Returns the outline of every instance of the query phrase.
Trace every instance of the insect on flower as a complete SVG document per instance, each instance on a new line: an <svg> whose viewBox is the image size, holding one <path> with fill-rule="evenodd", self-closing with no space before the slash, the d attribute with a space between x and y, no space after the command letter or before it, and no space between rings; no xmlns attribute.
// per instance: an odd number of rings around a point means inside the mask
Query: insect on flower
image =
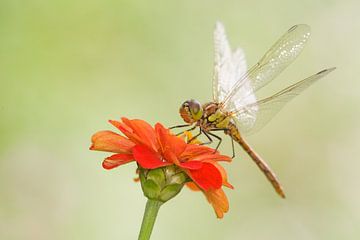
<svg viewBox="0 0 360 240"><path fill-rule="evenodd" d="M182 138L173 134L166 128L162 124L158 123L153 127L146 122L138 119L130 120L122 117L122 121L111 121L109 122L126 136L123 136L111 131L99 131L92 136L92 143L90 150L104 151L114 153L105 159L102 164L105 169L111 169L134 161L138 164L140 177L144 194L150 199L162 202L166 202L178 194L186 183L193 190L199 190L203 192L209 202L213 207L218 218L222 218L224 214L228 211L229 206L227 198L222 188L224 186L230 188L234 188L227 180L225 169L218 163L222 161L231 161L230 157L222 155L213 149L206 146L195 144L189 144Z"/></svg>
<svg viewBox="0 0 360 240"><path fill-rule="evenodd" d="M216 131L221 131L230 136L232 140L233 156L234 158L234 140L240 145L257 165L271 183L276 191L281 197L285 197L284 191L275 174L266 163L250 146L242 136L253 133L261 128L288 102L319 79L325 76L336 68L331 68L323 70L278 92L271 96L263 99L258 99L255 93L270 82L286 68L289 64L293 62L303 49L310 36L310 27L304 24L296 25L290 28L265 54L258 63L249 69L247 67L243 51L239 48L234 51L231 50L222 24L218 22L214 32L215 60L213 78L213 97L212 101L202 105L196 100L191 99L184 102L180 108L180 115L187 124L173 127L174 128L178 127L193 126L188 130L193 130L198 127L200 131L194 138L194 139L203 134L208 138L210 144L215 137L218 141L217 150L223 139L213 133Z"/></svg>

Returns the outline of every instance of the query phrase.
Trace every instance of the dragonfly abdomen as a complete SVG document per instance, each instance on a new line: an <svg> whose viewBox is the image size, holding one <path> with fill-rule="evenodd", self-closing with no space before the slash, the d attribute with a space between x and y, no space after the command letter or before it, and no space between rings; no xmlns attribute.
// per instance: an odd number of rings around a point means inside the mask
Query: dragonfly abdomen
<svg viewBox="0 0 360 240"><path fill-rule="evenodd" d="M267 164L266 162L262 160L260 156L256 154L247 142L242 138L240 133L236 125L231 122L230 122L228 126L228 130L224 132L229 135L232 139L238 143L251 158L265 175L272 185L278 194L283 198L285 198L285 195L281 185L275 174Z"/></svg>

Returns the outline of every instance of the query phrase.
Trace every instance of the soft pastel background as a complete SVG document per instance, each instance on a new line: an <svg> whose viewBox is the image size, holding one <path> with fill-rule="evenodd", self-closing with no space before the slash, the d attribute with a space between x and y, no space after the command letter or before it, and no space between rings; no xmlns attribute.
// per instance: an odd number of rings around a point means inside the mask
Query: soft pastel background
<svg viewBox="0 0 360 240"><path fill-rule="evenodd" d="M218 220L202 195L185 189L178 197L162 207L153 234L153 239L290 239L295 240L330 239L360 239L360 193L359 189L360 147L360 60L360 5L357 0L289 1L134 1L96 0L90 1L0 0L0 239L7 240L29 239L43 240L52 239L136 239L145 203L139 185L133 182L135 165L131 164L111 171L101 169L101 161L107 154L88 151L91 135L98 130L113 128L106 121L122 116L145 119L152 123L160 121L169 126L182 123L177 110L183 100L194 97L203 102L211 99L211 81L213 56L212 33L215 20L224 21L232 46L243 46L250 64L254 64L277 38L291 26L297 23L306 23L312 26L312 39L299 59L271 85L267 88L270 93L327 67L337 66L337 70L311 88L285 107L265 129L248 139L255 149L271 164L286 189L287 200L280 199L260 172L239 147L233 163L226 166L236 190L227 192L231 205L230 211L223 220ZM228 139L221 150L231 154Z"/></svg>

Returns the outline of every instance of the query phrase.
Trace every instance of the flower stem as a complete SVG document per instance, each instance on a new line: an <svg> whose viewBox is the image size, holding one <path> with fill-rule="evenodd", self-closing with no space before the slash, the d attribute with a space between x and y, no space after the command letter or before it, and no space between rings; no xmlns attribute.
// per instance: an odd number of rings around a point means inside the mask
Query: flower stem
<svg viewBox="0 0 360 240"><path fill-rule="evenodd" d="M148 199L145 210L141 227L139 235L138 240L149 240L159 209L163 202L155 200L149 199Z"/></svg>

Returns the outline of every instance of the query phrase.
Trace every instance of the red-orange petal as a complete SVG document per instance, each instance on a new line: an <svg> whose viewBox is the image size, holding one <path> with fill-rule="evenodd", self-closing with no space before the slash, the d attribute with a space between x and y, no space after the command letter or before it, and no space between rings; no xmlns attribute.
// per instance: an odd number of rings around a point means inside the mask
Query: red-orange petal
<svg viewBox="0 0 360 240"><path fill-rule="evenodd" d="M112 169L121 165L134 161L134 158L132 154L115 154L105 159L102 164L103 168L108 169L106 170Z"/></svg>
<svg viewBox="0 0 360 240"><path fill-rule="evenodd" d="M186 186L192 190L193 191L201 191L201 189L193 182L188 182L187 181Z"/></svg>
<svg viewBox="0 0 360 240"><path fill-rule="evenodd" d="M215 150L211 148L201 145L193 144L189 144L186 146L186 150L183 152L182 156L196 156L206 154L214 154L215 152Z"/></svg>
<svg viewBox="0 0 360 240"><path fill-rule="evenodd" d="M163 150L162 154L164 159L166 159L167 162L170 162L177 165L180 165L180 162L178 158L173 151L170 151L172 150L168 148L164 150Z"/></svg>
<svg viewBox="0 0 360 240"><path fill-rule="evenodd" d="M110 125L111 124L119 130L122 131L122 129L125 125L125 127L127 126L122 123L118 121L114 120L109 120ZM125 129L128 131L131 131L130 127L129 129Z"/></svg>
<svg viewBox="0 0 360 240"><path fill-rule="evenodd" d="M213 207L218 218L223 218L224 214L224 213L228 212L229 208L229 203L227 198L223 190L220 187L220 189L205 191L203 192L205 195L208 201Z"/></svg>
<svg viewBox="0 0 360 240"><path fill-rule="evenodd" d="M205 146L201 146L193 144L188 144L185 151L181 154L180 158L183 160L206 161L204 160L224 161L229 161L233 160L229 157L224 155L220 155L218 152L211 148Z"/></svg>
<svg viewBox="0 0 360 240"><path fill-rule="evenodd" d="M230 162L233 160L229 157L224 155L222 155L215 153L211 153L209 154L204 154L192 157L191 159L194 161L206 161L210 160L215 161L225 161Z"/></svg>
<svg viewBox="0 0 360 240"><path fill-rule="evenodd" d="M228 181L228 179L226 171L218 162L208 161L210 162L218 169L222 176L222 182L223 186L225 186L231 189L235 189L234 188Z"/></svg>
<svg viewBox="0 0 360 240"><path fill-rule="evenodd" d="M159 147L158 144L154 128L148 123L142 120L138 119L136 119L130 120L126 118L122 118L123 123L125 124L132 129L133 133L133 135L137 136L137 138L139 138L141 144L145 145L149 147L154 151L157 151Z"/></svg>
<svg viewBox="0 0 360 240"><path fill-rule="evenodd" d="M153 169L169 165L170 165L174 164L170 162L165 162L160 159L157 153L156 153L151 150L146 146L142 145L136 145L133 149L133 154L135 159L139 164L142 167L146 169Z"/></svg>
<svg viewBox="0 0 360 240"><path fill-rule="evenodd" d="M131 149L134 145L134 143L128 139L122 136L111 131L101 131L94 134L91 139L92 143L90 150L104 151L118 153L130 153Z"/></svg>
<svg viewBox="0 0 360 240"><path fill-rule="evenodd" d="M180 165L179 166L183 168L191 170L195 170L199 169L203 167L203 163L198 161L187 161L189 162L180 163Z"/></svg>
<svg viewBox="0 0 360 240"><path fill-rule="evenodd" d="M118 129L127 137L132 141L137 144L141 144L141 138L135 134L134 133L132 129L130 127L123 123L115 120L109 120L109 124L110 123Z"/></svg>
<svg viewBox="0 0 360 240"><path fill-rule="evenodd" d="M200 169L196 169L194 170L190 169L188 170L188 174L195 183L201 188L206 191L212 189L217 189L221 187L222 185L222 178L221 174L217 168L212 164L207 162L203 162L202 166Z"/></svg>
<svg viewBox="0 0 360 240"><path fill-rule="evenodd" d="M155 131L160 144L160 149L161 147L162 152L169 150L174 153L175 156L178 157L185 151L187 145L183 139L170 133L171 132L162 125L163 124L157 123L155 126Z"/></svg>

